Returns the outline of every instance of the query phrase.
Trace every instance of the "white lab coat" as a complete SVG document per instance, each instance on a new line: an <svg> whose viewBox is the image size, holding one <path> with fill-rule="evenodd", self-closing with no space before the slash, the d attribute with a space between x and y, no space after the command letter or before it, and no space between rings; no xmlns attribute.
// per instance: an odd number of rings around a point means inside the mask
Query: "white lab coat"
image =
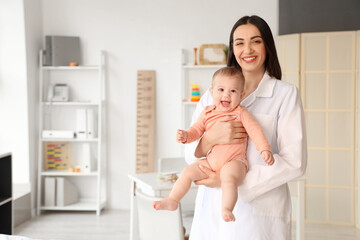
<svg viewBox="0 0 360 240"><path fill-rule="evenodd" d="M221 189L200 186L197 194L195 212L189 240L286 240L291 239L291 199L287 182L303 175L306 169L307 155L306 135L304 115L299 92L295 85L271 78L266 72L256 90L241 102L261 125L266 136L271 145L275 160L275 162L271 167L265 164L252 141L248 139L247 157L249 164L249 170L244 181L239 187L239 197L234 210L236 221L229 223L223 221L221 215ZM199 101L192 120L195 121L205 106L214 104L208 90ZM186 145L186 159L189 164L195 161L194 152L198 142Z"/></svg>

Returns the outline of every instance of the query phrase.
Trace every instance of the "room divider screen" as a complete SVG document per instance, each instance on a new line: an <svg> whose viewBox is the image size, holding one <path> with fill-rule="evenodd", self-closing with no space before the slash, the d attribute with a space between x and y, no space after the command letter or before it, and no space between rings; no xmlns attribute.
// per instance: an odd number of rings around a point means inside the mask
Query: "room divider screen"
<svg viewBox="0 0 360 240"><path fill-rule="evenodd" d="M359 215L360 194L359 187L360 179L358 175L360 168L358 163L360 130L356 123L360 122L359 61L359 46L360 38L359 31L348 31L344 32L328 32L295 34L279 36L276 39L279 57L283 72L283 80L296 84L301 91L307 127L308 151L308 166L306 174L305 196L306 202L306 218L308 222L348 225L359 224Z"/></svg>

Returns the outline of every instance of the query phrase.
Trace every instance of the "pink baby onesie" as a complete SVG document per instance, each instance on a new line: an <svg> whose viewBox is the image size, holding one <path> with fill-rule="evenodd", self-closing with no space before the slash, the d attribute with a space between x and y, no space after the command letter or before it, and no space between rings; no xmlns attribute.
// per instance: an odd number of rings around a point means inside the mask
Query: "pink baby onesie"
<svg viewBox="0 0 360 240"><path fill-rule="evenodd" d="M246 108L240 105L230 112L220 111L215 111L216 105L212 105L206 107L202 112L196 122L187 130L188 136L186 143L192 142L200 138L204 132L210 129L216 122L220 118L227 115L236 116L234 120L242 123L249 136L255 144L256 148L260 153L265 150L271 151L271 147L266 138L260 126ZM248 164L246 159L247 137L240 142L242 143L235 144L215 145L209 152L207 156L207 160L213 171L219 171L226 162L236 159L243 161L248 168Z"/></svg>

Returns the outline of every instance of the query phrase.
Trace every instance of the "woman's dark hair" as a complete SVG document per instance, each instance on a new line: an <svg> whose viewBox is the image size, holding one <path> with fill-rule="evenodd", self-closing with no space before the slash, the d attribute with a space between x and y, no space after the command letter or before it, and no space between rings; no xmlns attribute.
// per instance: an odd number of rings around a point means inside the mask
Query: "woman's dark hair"
<svg viewBox="0 0 360 240"><path fill-rule="evenodd" d="M234 55L233 46L233 36L235 31L239 26L247 24L251 24L257 27L260 32L262 38L265 46L266 51L265 68L270 76L280 80L282 76L281 69L278 58L274 40L271 30L267 23L263 19L255 15L250 16L245 16L238 20L234 25L231 31L230 35L229 44L229 48L227 60L227 66L232 66L236 68L242 70L236 59Z"/></svg>

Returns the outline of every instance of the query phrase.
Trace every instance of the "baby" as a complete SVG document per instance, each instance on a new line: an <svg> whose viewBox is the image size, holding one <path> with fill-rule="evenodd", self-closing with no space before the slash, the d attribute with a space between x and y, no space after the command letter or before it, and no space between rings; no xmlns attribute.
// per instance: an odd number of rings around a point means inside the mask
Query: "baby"
<svg viewBox="0 0 360 240"><path fill-rule="evenodd" d="M206 107L200 115L198 120L187 130L178 130L176 138L178 142L185 143L190 143L200 138L206 130L210 129L214 125L216 121L227 115L234 116L234 121L240 121L243 125L249 136L255 144L263 159L268 165L272 165L274 161L270 146L260 126L244 106L240 106L242 92L244 87L245 81L242 72L232 67L224 67L215 72L213 76L212 85L209 90L214 101L214 105ZM236 221L232 212L238 197L238 192L237 188L242 182L248 169L248 165L246 157L247 139L244 139L241 143L235 144L215 145L208 153L205 159L200 159L183 170L180 177L176 182L168 198L153 202L153 207L157 210L176 210L180 201L190 188L192 181L204 179L208 176L199 169L199 164L211 169L216 172L220 172L222 195L222 216L225 221Z"/></svg>

